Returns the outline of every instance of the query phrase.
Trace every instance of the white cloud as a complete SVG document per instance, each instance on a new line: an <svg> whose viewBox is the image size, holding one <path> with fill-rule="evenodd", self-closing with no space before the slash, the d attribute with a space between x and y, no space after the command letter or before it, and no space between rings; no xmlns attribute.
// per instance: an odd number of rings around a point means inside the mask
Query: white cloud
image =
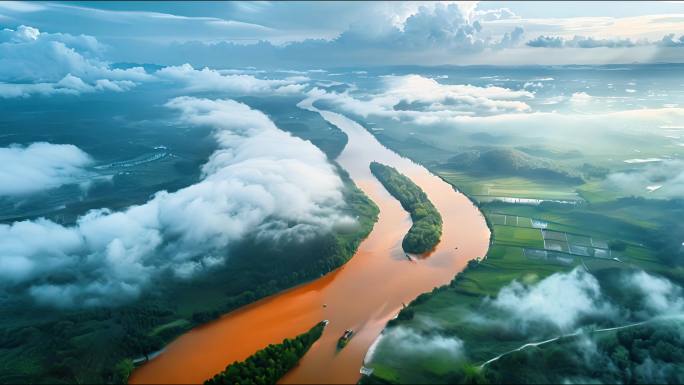
<svg viewBox="0 0 684 385"><path fill-rule="evenodd" d="M60 94L67 95L78 95L82 93L101 91L123 92L131 89L137 86L135 82L127 80L120 80L98 79L92 84L88 84L78 77L68 74L59 81L54 83L0 83L0 98L5 98L28 97L34 95L56 95Z"/></svg>
<svg viewBox="0 0 684 385"><path fill-rule="evenodd" d="M684 197L684 162L680 160L664 160L660 159L660 161L646 162L641 163L651 163L646 166L635 171L619 172L609 174L606 181L607 188L614 189L625 195L645 196L651 194L656 194L660 197L679 198ZM660 186L652 193L648 192L648 186Z"/></svg>
<svg viewBox="0 0 684 385"><path fill-rule="evenodd" d="M377 94L362 98L357 98L347 93L329 93L320 89L309 90L308 96L312 99L329 101L346 111L366 117L371 115L396 119L408 119L420 124L430 124L454 117L478 115L482 116L526 112L530 110L530 106L522 100L534 98L534 94L526 90L515 90L494 86L480 87L469 85L458 85L441 84L435 80L418 75L384 77L384 90Z"/></svg>
<svg viewBox="0 0 684 385"><path fill-rule="evenodd" d="M682 288L674 284L667 279L651 275L643 271L639 271L627 276L624 280L624 283L638 290L641 294L642 308L652 315L684 314L684 300Z"/></svg>
<svg viewBox="0 0 684 385"><path fill-rule="evenodd" d="M422 356L441 357L451 361L463 359L465 356L464 345L463 341L454 336L443 336L437 333L432 333L428 335L420 334L412 329L400 326L387 329L382 336L382 344L386 344L393 347L393 354L399 354L414 358Z"/></svg>
<svg viewBox="0 0 684 385"><path fill-rule="evenodd" d="M24 97L34 94L74 94L104 90L122 91L133 87L138 82L153 79L142 68L118 69L111 69L107 63L98 59L104 48L95 38L88 36L76 36L65 34L56 34L44 33L33 27L21 25L16 30L8 29L0 30L0 97Z"/></svg>
<svg viewBox="0 0 684 385"><path fill-rule="evenodd" d="M66 184L74 183L87 175L86 168L92 164L90 156L75 146L71 145L38 142L25 147L16 145L0 149L0 196L11 196L22 195L53 188Z"/></svg>
<svg viewBox="0 0 684 385"><path fill-rule="evenodd" d="M213 100L182 97L169 101L167 106L181 113L181 122L188 125L206 125L214 128L218 148L203 167L202 181L172 193L160 191L147 203L116 212L105 209L91 211L79 218L75 226L62 226L45 219L0 225L0 265L4 266L0 287L23 290L38 302L56 306L111 305L137 297L145 286L167 272L181 278L187 278L223 262L226 255L226 247L246 236L273 239L301 240L352 220L337 211L344 203L341 192L342 182L322 152L310 143L294 137L280 130L262 113L232 100Z"/></svg>
<svg viewBox="0 0 684 385"><path fill-rule="evenodd" d="M584 36L575 36L571 39L567 39L559 36L547 36L541 35L534 39L527 42L526 44L531 47L544 48L597 48L601 47L612 48L619 48L634 47L638 45L644 45L651 44L647 41L643 40L637 41L633 41L629 39L609 38L611 39L602 39Z"/></svg>
<svg viewBox="0 0 684 385"><path fill-rule="evenodd" d="M157 71L155 75L160 78L179 82L184 85L187 91L221 91L229 93L258 94L270 94L274 93L283 94L291 94L300 93L306 85L300 83L307 81L309 78L300 76L283 79L261 79L251 75L243 74L223 74L219 71L206 68L199 70L194 69L190 64L184 64L180 66L173 66L165 67Z"/></svg>
<svg viewBox="0 0 684 385"><path fill-rule="evenodd" d="M600 316L605 317L613 314L614 310L603 298L598 281L590 274L579 267L568 273L556 273L531 286L514 281L501 289L496 297L488 302L491 306L506 313L512 324L524 330L529 330L534 324L550 324L562 331L569 331L574 329L584 317Z"/></svg>
<svg viewBox="0 0 684 385"><path fill-rule="evenodd" d="M514 19L519 18L515 13L508 8L497 8L499 9L481 10L474 10L473 15L477 20L485 21L489 21L509 19Z"/></svg>
<svg viewBox="0 0 684 385"><path fill-rule="evenodd" d="M663 37L659 44L666 47L684 47L684 35L683 35L678 38L675 37L675 34L671 33Z"/></svg>
<svg viewBox="0 0 684 385"><path fill-rule="evenodd" d="M594 98L590 95L584 92L576 92L571 95L571 96L569 100L572 105L582 107L588 105L593 99Z"/></svg>

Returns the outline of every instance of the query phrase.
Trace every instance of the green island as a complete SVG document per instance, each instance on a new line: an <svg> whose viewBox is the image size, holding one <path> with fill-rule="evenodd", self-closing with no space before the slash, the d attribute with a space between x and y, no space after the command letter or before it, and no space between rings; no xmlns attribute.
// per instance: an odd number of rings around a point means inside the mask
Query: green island
<svg viewBox="0 0 684 385"><path fill-rule="evenodd" d="M387 324L374 353L366 365L371 373L362 377L361 383L530 383L585 382L594 378L606 383L683 382L684 369L680 364L684 347L684 321L680 318L661 320L657 317L670 311L681 315L681 288L684 284L684 248L682 242L684 200L648 191L621 190L611 175L631 175L643 168L618 160L631 158L629 139L613 134L610 143L597 141L589 148L576 148L567 142L530 144L517 142L492 144L491 136L484 137L415 130L399 125L390 130L372 132L384 145L424 166L468 196L483 213L493 236L488 254L475 259L449 284L419 296ZM524 297L525 293L544 294L554 283L574 281L584 290L597 290L587 297L594 306L605 306L605 312L583 314L565 326L537 320L526 322L525 314L516 315L514 306L505 307L505 300L525 298L514 304L533 316L541 306L565 297L563 291L531 308L524 307L534 297ZM653 310L654 289L648 287L663 287L665 308ZM656 144L651 148L641 148L648 155L661 151ZM646 323L618 330L598 331L642 322ZM378 118L373 124L383 127L391 124ZM637 276L650 284L636 285ZM527 345L560 338L538 346ZM483 366L488 361L503 354L502 358ZM577 329L587 331L572 336ZM589 351L595 356L580 355Z"/></svg>
<svg viewBox="0 0 684 385"><path fill-rule="evenodd" d="M235 362L227 366L225 370L204 382L208 385L223 384L274 384L297 364L310 348L321 336L326 325L325 321L319 323L308 331L292 339L285 339L281 344L271 345L255 353L241 362Z"/></svg>
<svg viewBox="0 0 684 385"><path fill-rule="evenodd" d="M430 251L436 246L442 236L442 220L441 216L422 189L405 176L392 167L374 161L370 165L371 172L396 199L401 203L402 207L410 213L413 224L401 243L405 252L420 254Z"/></svg>
<svg viewBox="0 0 684 385"><path fill-rule="evenodd" d="M328 129L329 125L317 114L299 109L293 104L288 107L281 106L270 114L276 124L284 129L293 129L291 133L321 145L344 182L342 193L346 204L341 211L356 220L356 226L334 230L301 243L296 241L275 243L248 237L225 251L229 257L224 265L207 272L201 279L190 281L168 280L158 282L154 291L147 293L135 302L113 307L107 306L78 309L41 308L41 312L25 305L27 300L19 297L6 303L0 311L0 383L126 383L133 370L175 338L193 328L249 303L302 283L313 280L341 266L352 257L363 239L370 233L377 219L379 209L333 160L347 141L346 135L337 129ZM104 346L108 348L93 350L92 346ZM295 119L301 126L291 126ZM327 141L319 143L324 136ZM325 136L319 133L324 128Z"/></svg>

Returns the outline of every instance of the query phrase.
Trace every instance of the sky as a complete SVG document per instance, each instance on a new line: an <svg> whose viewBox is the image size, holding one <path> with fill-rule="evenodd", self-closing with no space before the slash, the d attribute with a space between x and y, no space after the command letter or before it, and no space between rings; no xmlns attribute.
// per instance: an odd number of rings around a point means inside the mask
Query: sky
<svg viewBox="0 0 684 385"><path fill-rule="evenodd" d="M215 67L259 65L268 67L317 65L324 67L366 65L418 64L427 65L453 64L458 65L480 64L501 65L684 62L684 2L622 2L618 8L613 2L284 2L251 2L0 2L0 29L16 30L21 24L52 34L85 35L97 40L102 47L102 58L107 61L179 65L188 62L196 67L211 66Z"/></svg>

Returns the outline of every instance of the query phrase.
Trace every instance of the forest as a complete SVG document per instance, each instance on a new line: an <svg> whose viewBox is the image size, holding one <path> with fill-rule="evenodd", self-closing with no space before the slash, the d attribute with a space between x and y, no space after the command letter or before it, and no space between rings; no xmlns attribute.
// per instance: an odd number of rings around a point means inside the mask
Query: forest
<svg viewBox="0 0 684 385"><path fill-rule="evenodd" d="M202 280L161 282L157 291L146 296L137 302L117 307L101 307L66 311L41 308L41 318L36 319L36 309L26 307L24 302L8 303L0 312L0 363L0 383L126 383L134 368L132 360L146 357L191 328L212 320L225 313L282 290L318 277L342 265L353 256L359 244L370 232L377 218L379 208L356 187L343 170L338 169L345 183L344 196L347 203L346 211L358 220L358 226L351 231L341 231L323 234L306 242L269 243L253 239L246 239L225 252L230 255L226 265L204 275ZM93 352L92 346L108 346Z"/></svg>
<svg viewBox="0 0 684 385"><path fill-rule="evenodd" d="M370 165L371 171L391 194L401 203L402 207L410 213L413 224L409 231L403 239L402 246L405 252L420 254L427 252L434 248L441 238L442 230L442 217L422 189L391 166L387 166L373 161Z"/></svg>
<svg viewBox="0 0 684 385"><path fill-rule="evenodd" d="M208 385L225 384L274 384L284 375L295 366L322 334L326 325L325 321L321 322L307 332L292 339L285 339L281 344L271 345L257 352L242 362L235 362L227 366L225 370L204 382Z"/></svg>
<svg viewBox="0 0 684 385"><path fill-rule="evenodd" d="M513 353L485 367L481 374L489 383L558 383L573 379L577 382L598 381L602 383L684 383L684 368L681 364L684 360L684 336L681 323L661 322L636 326L614 332L567 338L550 344Z"/></svg>

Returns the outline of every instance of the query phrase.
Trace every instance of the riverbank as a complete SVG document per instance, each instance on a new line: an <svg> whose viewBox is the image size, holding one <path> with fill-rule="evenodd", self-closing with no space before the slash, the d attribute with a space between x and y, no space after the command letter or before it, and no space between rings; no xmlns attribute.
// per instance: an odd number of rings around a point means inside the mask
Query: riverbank
<svg viewBox="0 0 684 385"><path fill-rule="evenodd" d="M331 320L321 338L302 359L299 365L282 379L281 383L353 383L359 379L363 358L368 348L390 319L396 315L403 303L409 302L419 294L446 283L472 259L486 254L489 242L489 232L483 217L475 206L464 196L423 167L385 148L361 126L339 114L321 111L323 118L343 131L350 140L336 161L349 173L352 179L380 208L379 218L369 237L363 241L354 257L344 266L313 282L265 299L232 312L215 321L191 331L170 344L164 353L134 373L131 383L198 383L224 368L227 363L245 358L264 346L304 332L307 326L324 319ZM406 260L399 244L411 225L408 215L372 175L369 166L372 161L380 161L396 168L423 189L444 219L443 238L429 258L412 263ZM343 350L337 353L337 340L344 330L352 328L356 335Z"/></svg>
<svg viewBox="0 0 684 385"><path fill-rule="evenodd" d="M370 165L372 173L395 198L401 203L402 207L410 213L413 224L402 241L402 246L405 252L415 254L426 254L436 246L440 240L442 232L442 219L440 214L421 189L408 178L401 174L393 168L373 161Z"/></svg>

